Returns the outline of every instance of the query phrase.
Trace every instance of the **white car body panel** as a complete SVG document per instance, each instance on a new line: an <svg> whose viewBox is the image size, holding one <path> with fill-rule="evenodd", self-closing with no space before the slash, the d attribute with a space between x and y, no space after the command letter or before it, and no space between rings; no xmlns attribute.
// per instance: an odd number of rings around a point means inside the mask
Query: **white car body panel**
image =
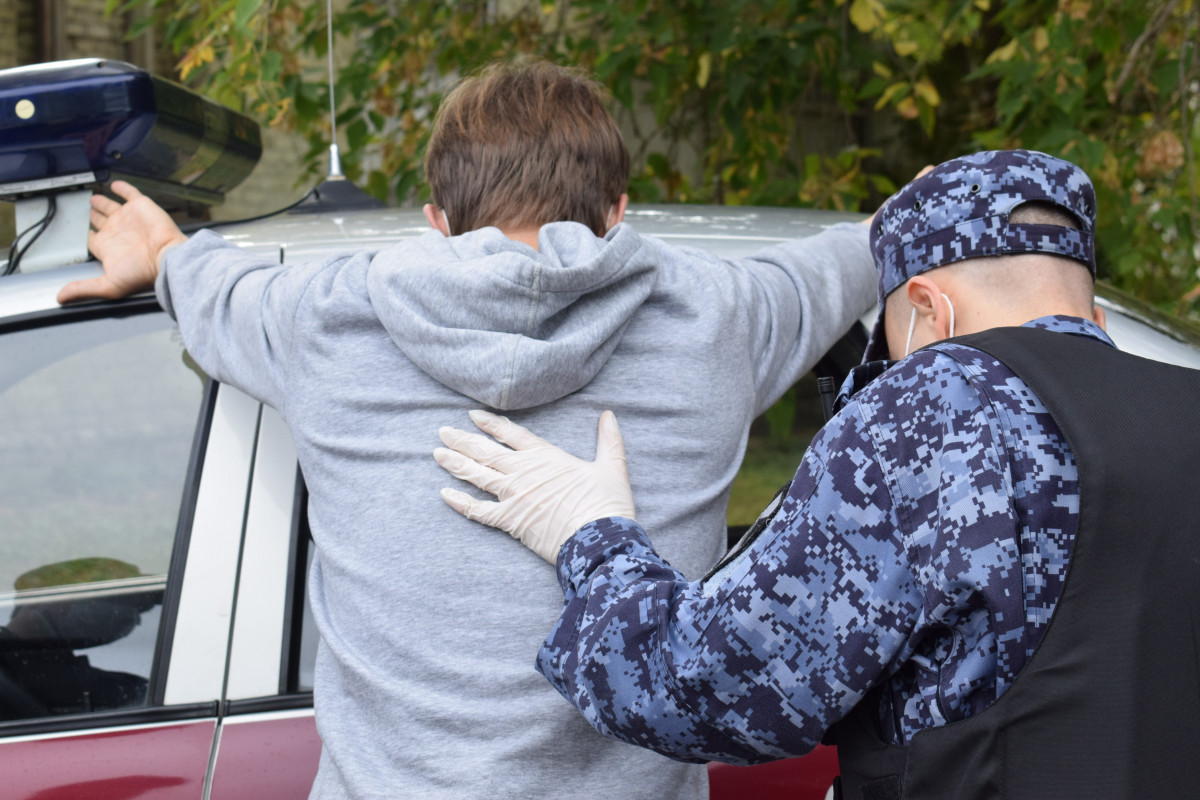
<svg viewBox="0 0 1200 800"><path fill-rule="evenodd" d="M271 696L280 692L280 665L285 627L289 556L291 544L297 468L296 451L290 433L277 411L263 407L237 592L237 604L225 699L233 700Z"/></svg>
<svg viewBox="0 0 1200 800"><path fill-rule="evenodd" d="M261 407L258 402L230 386L219 387L196 502L164 698L166 705L209 701L222 698L234 600L234 594L246 509L246 496Z"/></svg>

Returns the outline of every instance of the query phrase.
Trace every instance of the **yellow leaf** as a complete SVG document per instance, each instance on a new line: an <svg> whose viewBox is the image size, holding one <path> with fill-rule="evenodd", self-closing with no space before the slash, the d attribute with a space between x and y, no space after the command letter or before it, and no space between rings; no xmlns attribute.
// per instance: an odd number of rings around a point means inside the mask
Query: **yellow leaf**
<svg viewBox="0 0 1200 800"><path fill-rule="evenodd" d="M891 84L884 91L875 106L875 110L880 110L893 100L896 96L909 91L911 86L906 82Z"/></svg>
<svg viewBox="0 0 1200 800"><path fill-rule="evenodd" d="M705 88L710 78L712 62L712 56L710 52L703 52L698 59L698 69L696 81L698 87L701 89Z"/></svg>
<svg viewBox="0 0 1200 800"><path fill-rule="evenodd" d="M913 41L896 41L894 44L894 48L897 54L903 57L909 56L913 54L919 49L919 45Z"/></svg>
<svg viewBox="0 0 1200 800"><path fill-rule="evenodd" d="M938 106L940 102L940 96L935 87L928 80L922 80L913 85L914 93L932 107Z"/></svg>
<svg viewBox="0 0 1200 800"><path fill-rule="evenodd" d="M850 7L849 15L852 23L862 32L871 32L884 20L884 8L882 0L853 0Z"/></svg>
<svg viewBox="0 0 1200 800"><path fill-rule="evenodd" d="M1049 45L1049 39L1047 31L1045 27L1040 27L1034 30L1034 50L1038 53L1043 52Z"/></svg>
<svg viewBox="0 0 1200 800"><path fill-rule="evenodd" d="M990 0L974 0L974 4L977 9L985 12L989 10L991 5Z"/></svg>
<svg viewBox="0 0 1200 800"><path fill-rule="evenodd" d="M920 113L913 97L910 96L903 99L897 106L897 112L903 117L907 119L916 119Z"/></svg>
<svg viewBox="0 0 1200 800"><path fill-rule="evenodd" d="M881 77L888 79L892 77L892 70L880 62L875 61L872 66L874 72Z"/></svg>
<svg viewBox="0 0 1200 800"><path fill-rule="evenodd" d="M1019 45L1018 41L1014 38L1005 45L997 49L990 54L986 60L986 63L1006 62L1011 60L1016 56Z"/></svg>
<svg viewBox="0 0 1200 800"><path fill-rule="evenodd" d="M269 123L269 126L274 127L280 126L283 122L290 108L291 102L291 97L286 97L281 100L278 111Z"/></svg>
<svg viewBox="0 0 1200 800"><path fill-rule="evenodd" d="M186 79L192 71L214 60L215 54L212 46L206 40L190 48L181 59L178 65L182 79Z"/></svg>

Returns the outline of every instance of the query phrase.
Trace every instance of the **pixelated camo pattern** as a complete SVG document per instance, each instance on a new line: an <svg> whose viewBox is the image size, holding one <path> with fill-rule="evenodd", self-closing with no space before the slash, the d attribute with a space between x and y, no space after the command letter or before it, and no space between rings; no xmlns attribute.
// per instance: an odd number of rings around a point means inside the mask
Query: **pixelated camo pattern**
<svg viewBox="0 0 1200 800"><path fill-rule="evenodd" d="M538 669L603 733L681 759L746 763L805 753L873 687L886 683L881 716L890 740L902 743L917 731L976 714L1002 694L1033 652L1053 612L1065 575L1079 511L1077 473L1072 455L1042 403L1008 369L980 351L947 342L915 353L871 384L823 429L805 455L786 497L761 537L706 583L690 583L657 556L637 522L613 517L586 525L565 547L557 568L566 596L562 616L538 656ZM1110 340L1091 322L1047 317L1031 325Z"/></svg>
<svg viewBox="0 0 1200 800"><path fill-rule="evenodd" d="M935 267L971 258L1015 253L1040 252L1068 257L1084 263L1095 273L1093 242L1095 199L1093 186L1085 172L1071 163L1033 150L987 151L948 161L906 185L886 202L876 216L871 235L872 250L880 276L880 300L911 277ZM1083 230L1036 224L1008 224L1008 213L1016 207L1030 201L1052 202L1073 214L1083 226Z"/></svg>

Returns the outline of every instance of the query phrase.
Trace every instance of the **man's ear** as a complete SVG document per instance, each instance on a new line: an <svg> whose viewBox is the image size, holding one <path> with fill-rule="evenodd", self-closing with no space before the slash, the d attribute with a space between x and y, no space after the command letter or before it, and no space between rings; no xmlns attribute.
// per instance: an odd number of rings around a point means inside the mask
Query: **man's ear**
<svg viewBox="0 0 1200 800"><path fill-rule="evenodd" d="M1104 309L1097 305L1093 305L1093 320L1102 330L1106 330L1106 313Z"/></svg>
<svg viewBox="0 0 1200 800"><path fill-rule="evenodd" d="M950 310L942 295L942 289L932 280L923 274L909 279L905 285L906 295L916 312L919 325L923 321L932 328L934 338L922 341L922 345L948 338L950 334ZM913 338L915 343L919 338Z"/></svg>
<svg viewBox="0 0 1200 800"><path fill-rule="evenodd" d="M628 194L621 194L617 201L610 209L606 223L606 229L611 229L623 221L628 203Z"/></svg>
<svg viewBox="0 0 1200 800"><path fill-rule="evenodd" d="M441 209L432 204L424 204L423 209L425 217L432 228L440 232L446 237L450 237L449 227L446 218Z"/></svg>

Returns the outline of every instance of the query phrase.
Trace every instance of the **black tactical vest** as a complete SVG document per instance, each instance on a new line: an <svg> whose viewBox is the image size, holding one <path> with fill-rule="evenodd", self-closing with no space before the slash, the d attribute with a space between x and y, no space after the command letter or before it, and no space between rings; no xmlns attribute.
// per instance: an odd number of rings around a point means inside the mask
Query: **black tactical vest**
<svg viewBox="0 0 1200 800"><path fill-rule="evenodd" d="M1038 648L1004 694L991 706L974 717L918 732L906 747L883 744L878 732L878 697L870 695L834 729L842 768L841 796L847 800L923 800L927 798L1036 800L1160 798L1173 800L1200 797L1200 372L1138 358L1087 338L1029 328L1003 328L953 340L991 354L1026 382L1047 407L1071 447L1078 466L1080 485L1079 526L1062 594Z"/></svg>

